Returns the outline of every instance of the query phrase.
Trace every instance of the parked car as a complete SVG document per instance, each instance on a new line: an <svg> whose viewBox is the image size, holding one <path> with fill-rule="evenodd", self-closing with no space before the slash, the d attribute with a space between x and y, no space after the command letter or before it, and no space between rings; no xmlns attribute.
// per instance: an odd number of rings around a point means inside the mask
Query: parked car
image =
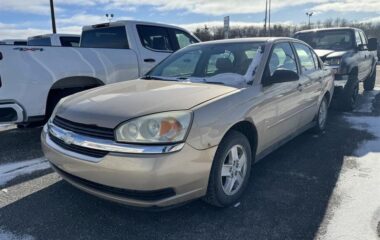
<svg viewBox="0 0 380 240"><path fill-rule="evenodd" d="M345 111L353 110L355 106L359 90L359 82L363 82L364 89L368 91L373 90L376 82L376 65L378 60L377 55L377 39L373 38L368 39L364 32L358 28L343 28L315 29L297 32L295 37L307 43L314 48L315 51L324 62L324 63L335 71L335 84L336 88L337 104L339 108Z"/></svg>
<svg viewBox="0 0 380 240"><path fill-rule="evenodd" d="M166 207L201 197L212 205L223 207L230 206L238 201L249 183L251 164L259 160L298 134L310 128L320 133L325 129L328 109L334 88L332 71L324 68L323 64L314 51L302 41L288 38L253 38L216 41L191 45L175 53L153 68L144 78L106 86L70 96L61 100L43 131L41 138L45 155L57 172L70 183L87 192L106 199L138 207Z"/></svg>
<svg viewBox="0 0 380 240"><path fill-rule="evenodd" d="M23 39L5 39L0 41L0 45L15 45L20 46L27 45L27 41Z"/></svg>
<svg viewBox="0 0 380 240"><path fill-rule="evenodd" d="M80 39L80 35L72 34L44 34L46 35L41 35L30 37L28 38L27 43L28 46L50 46L69 47L78 47L79 45Z"/></svg>
<svg viewBox="0 0 380 240"><path fill-rule="evenodd" d="M170 25L133 21L121 21L84 27L81 37L80 47L67 47L31 46L15 48L14 46L0 46L0 123L7 123L12 122L22 126L32 126L44 121L50 115L59 99L68 95L91 88L117 82L135 79L142 76L155 65L178 49L199 41L196 37L184 29Z"/></svg>

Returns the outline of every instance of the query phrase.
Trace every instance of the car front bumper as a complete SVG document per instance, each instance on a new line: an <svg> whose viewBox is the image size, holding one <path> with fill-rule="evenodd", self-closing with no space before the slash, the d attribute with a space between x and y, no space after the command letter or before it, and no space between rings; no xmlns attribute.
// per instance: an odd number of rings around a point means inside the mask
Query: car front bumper
<svg viewBox="0 0 380 240"><path fill-rule="evenodd" d="M105 199L136 207L167 207L185 202L204 196L207 190L208 181L214 155L217 147L213 147L205 150L197 150L185 143L182 150L171 153L153 154L139 153L135 154L121 153L109 153L105 156L100 158L95 161L89 161L88 156L72 152L64 148L53 142L48 132L48 128L45 126L41 136L43 151L57 173L74 186L89 193Z"/></svg>

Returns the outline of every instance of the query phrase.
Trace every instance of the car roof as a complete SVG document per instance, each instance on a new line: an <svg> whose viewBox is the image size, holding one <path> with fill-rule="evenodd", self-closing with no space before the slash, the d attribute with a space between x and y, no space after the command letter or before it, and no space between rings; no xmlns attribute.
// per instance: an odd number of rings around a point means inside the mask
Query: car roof
<svg viewBox="0 0 380 240"><path fill-rule="evenodd" d="M285 37L252 37L250 38L242 38L228 39L216 40L204 42L193 44L191 45L204 45L219 44L238 43L260 42L264 42L268 43L273 42L282 41L303 42L297 39Z"/></svg>
<svg viewBox="0 0 380 240"><path fill-rule="evenodd" d="M80 35L76 34L63 34L60 33L56 34L47 34L32 36L28 38L28 40L31 39L38 38L42 38L55 36L62 37L80 37Z"/></svg>
<svg viewBox="0 0 380 240"><path fill-rule="evenodd" d="M295 34L302 33L318 32L321 31L330 31L347 30L361 30L356 28L350 27L332 27L330 28L320 28L304 30L296 32Z"/></svg>

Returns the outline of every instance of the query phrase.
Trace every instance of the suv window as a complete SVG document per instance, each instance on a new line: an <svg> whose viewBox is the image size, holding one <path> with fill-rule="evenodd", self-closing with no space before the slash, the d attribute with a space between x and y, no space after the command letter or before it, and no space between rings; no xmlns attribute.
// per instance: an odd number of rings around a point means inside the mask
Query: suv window
<svg viewBox="0 0 380 240"><path fill-rule="evenodd" d="M27 45L30 46L51 46L51 41L49 37L35 37L37 38L32 38L28 40Z"/></svg>
<svg viewBox="0 0 380 240"><path fill-rule="evenodd" d="M362 43L366 45L368 44L368 41L366 35L365 36L364 32L360 31L359 33L361 37Z"/></svg>
<svg viewBox="0 0 380 240"><path fill-rule="evenodd" d="M358 46L363 43L362 42L360 35L358 31L355 31L355 34L356 46Z"/></svg>
<svg viewBox="0 0 380 240"><path fill-rule="evenodd" d="M172 44L171 44L169 36L168 29L161 27L152 26L138 25L137 28L138 32L142 45L146 48L150 50L159 51L168 51L172 52L173 50Z"/></svg>
<svg viewBox="0 0 380 240"><path fill-rule="evenodd" d="M197 42L194 38L187 33L176 29L174 30L175 36L176 38L180 49L185 47L189 45Z"/></svg>
<svg viewBox="0 0 380 240"><path fill-rule="evenodd" d="M128 49L129 47L126 31L126 28L123 26L118 26L116 27L96 28L94 29L83 31L81 38L80 47L96 48L100 48L123 49Z"/></svg>
<svg viewBox="0 0 380 240"><path fill-rule="evenodd" d="M268 65L268 68L270 76L272 76L276 70L281 69L289 70L293 71L297 73L298 71L294 53L289 43L279 43L274 46Z"/></svg>
<svg viewBox="0 0 380 240"><path fill-rule="evenodd" d="M302 71L306 71L304 72L316 70L315 62L312 51L311 52L310 48L303 44L299 43L294 43L294 46L296 50L297 54L299 58Z"/></svg>
<svg viewBox="0 0 380 240"><path fill-rule="evenodd" d="M68 47L77 47L79 46L80 38L78 37L60 37L61 46Z"/></svg>

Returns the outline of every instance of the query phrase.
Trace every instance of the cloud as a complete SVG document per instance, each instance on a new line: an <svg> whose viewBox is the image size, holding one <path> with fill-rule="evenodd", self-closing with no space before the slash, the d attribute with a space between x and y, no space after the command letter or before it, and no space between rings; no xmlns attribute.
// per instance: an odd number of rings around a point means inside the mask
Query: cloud
<svg viewBox="0 0 380 240"><path fill-rule="evenodd" d="M380 1L378 0L367 0L363 1L351 0L337 0L335 1L330 1L317 5L312 8L312 10L319 12L326 12L330 11L341 12L368 12L366 13L373 12L379 12L380 6Z"/></svg>

